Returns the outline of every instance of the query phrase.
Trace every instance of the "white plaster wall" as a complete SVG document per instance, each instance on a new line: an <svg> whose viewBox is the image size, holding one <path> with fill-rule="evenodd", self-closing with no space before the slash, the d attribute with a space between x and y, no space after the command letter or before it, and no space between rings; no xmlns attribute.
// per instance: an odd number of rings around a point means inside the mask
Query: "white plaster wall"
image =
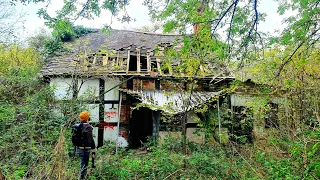
<svg viewBox="0 0 320 180"><path fill-rule="evenodd" d="M106 100L119 100L119 87L118 87L114 88L114 89L107 93L105 93L104 98ZM110 89L120 83L119 79L117 78L108 78L110 79L105 79L105 91L106 91Z"/></svg>
<svg viewBox="0 0 320 180"><path fill-rule="evenodd" d="M105 104L104 119L107 122L118 122L119 118L118 110L119 104L114 104L113 108L112 109L112 104Z"/></svg>
<svg viewBox="0 0 320 180"><path fill-rule="evenodd" d="M104 141L109 141L116 142L118 130L117 126L108 126L104 128Z"/></svg>
<svg viewBox="0 0 320 180"><path fill-rule="evenodd" d="M252 96L236 94L232 94L231 97L231 105L234 106L242 106L246 107L247 106L247 102L253 101L254 99L255 98L260 96ZM272 102L278 104L279 104L283 101L282 98L276 97L272 97Z"/></svg>
<svg viewBox="0 0 320 180"><path fill-rule="evenodd" d="M248 106L245 104L249 101L251 101L254 99L251 97L242 95L232 94L231 97L231 105L234 106Z"/></svg>
<svg viewBox="0 0 320 180"><path fill-rule="evenodd" d="M204 132L200 132L200 131L198 133L194 133L198 130L199 130L201 129L199 128L187 128L186 132L187 138L188 138L190 142L192 142L200 144L204 144L205 142L205 136Z"/></svg>
<svg viewBox="0 0 320 180"><path fill-rule="evenodd" d="M99 122L99 104L86 104L88 105L84 105L86 106L85 109L86 110L90 113L90 121L93 122Z"/></svg>
<svg viewBox="0 0 320 180"><path fill-rule="evenodd" d="M73 92L72 89L72 79L70 78L52 78L50 82L50 86L56 87L55 88L54 93L55 97L57 100L61 100L63 99L68 100L72 99Z"/></svg>
<svg viewBox="0 0 320 180"><path fill-rule="evenodd" d="M187 123L198 123L198 119L199 121L198 117L194 111L189 111L187 114Z"/></svg>
<svg viewBox="0 0 320 180"><path fill-rule="evenodd" d="M78 80L78 87L79 91L78 95L79 99L92 99L99 96L100 80L98 79L82 79Z"/></svg>
<svg viewBox="0 0 320 180"><path fill-rule="evenodd" d="M196 134L192 134L200 128L187 128L186 134L189 141L192 142L199 144L204 144L205 142L205 136L204 132L199 132L199 136ZM164 139L169 138L167 137L178 138L182 136L181 132L174 132L160 131L159 134L160 139L159 140L159 144L161 145L164 141Z"/></svg>

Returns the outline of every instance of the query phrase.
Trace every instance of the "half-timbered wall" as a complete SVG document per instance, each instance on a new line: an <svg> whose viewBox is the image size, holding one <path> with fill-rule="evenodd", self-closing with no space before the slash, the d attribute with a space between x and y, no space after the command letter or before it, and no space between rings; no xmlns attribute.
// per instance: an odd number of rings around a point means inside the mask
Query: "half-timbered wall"
<svg viewBox="0 0 320 180"><path fill-rule="evenodd" d="M70 78L52 78L49 84L55 87L54 93L56 98L59 100L71 100L74 92L78 92L77 97L80 100L84 101L85 107L84 107L90 114L90 123L99 124L95 126L93 131L94 135L95 143L100 146L102 145L104 141L111 141L115 142L117 139L118 129L117 124L120 119L120 109L119 111L120 98L119 87L117 87L107 93L103 93L116 86L119 82L119 78L99 79L78 79L76 84L77 89L73 89L73 80ZM121 142L120 145L127 145L124 138L120 137Z"/></svg>
<svg viewBox="0 0 320 180"><path fill-rule="evenodd" d="M72 83L72 79L70 78L55 78L50 81L50 85L54 87L55 89L54 94L57 100L63 100L63 99L67 100L71 100L73 96L73 92L72 87L73 87Z"/></svg>

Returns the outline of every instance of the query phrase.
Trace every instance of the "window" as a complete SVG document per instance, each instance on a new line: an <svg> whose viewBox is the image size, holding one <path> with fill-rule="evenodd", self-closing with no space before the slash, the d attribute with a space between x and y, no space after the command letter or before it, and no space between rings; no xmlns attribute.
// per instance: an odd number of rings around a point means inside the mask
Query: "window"
<svg viewBox="0 0 320 180"><path fill-rule="evenodd" d="M154 72L158 72L156 58L151 58L151 71Z"/></svg>
<svg viewBox="0 0 320 180"><path fill-rule="evenodd" d="M148 71L147 64L147 57L145 56L140 56L140 59L141 71Z"/></svg>
<svg viewBox="0 0 320 180"><path fill-rule="evenodd" d="M233 106L234 119L233 120L231 125L231 129L228 130L232 133L231 140L232 141L240 143L253 143L253 137L252 133L253 129L253 125L252 112L247 108L243 106Z"/></svg>
<svg viewBox="0 0 320 180"><path fill-rule="evenodd" d="M137 56L130 55L129 67L129 71L137 71Z"/></svg>

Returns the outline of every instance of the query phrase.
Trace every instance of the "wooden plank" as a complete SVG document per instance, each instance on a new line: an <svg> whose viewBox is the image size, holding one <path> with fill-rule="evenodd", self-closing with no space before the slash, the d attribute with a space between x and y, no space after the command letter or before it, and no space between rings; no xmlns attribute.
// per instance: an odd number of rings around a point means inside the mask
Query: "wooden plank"
<svg viewBox="0 0 320 180"><path fill-rule="evenodd" d="M130 59L130 48L128 51L127 65L126 73L128 73L129 69Z"/></svg>
<svg viewBox="0 0 320 180"><path fill-rule="evenodd" d="M137 72L141 72L140 58L140 49L137 49Z"/></svg>
<svg viewBox="0 0 320 180"><path fill-rule="evenodd" d="M150 57L149 53L147 53L147 72L151 72L151 68Z"/></svg>

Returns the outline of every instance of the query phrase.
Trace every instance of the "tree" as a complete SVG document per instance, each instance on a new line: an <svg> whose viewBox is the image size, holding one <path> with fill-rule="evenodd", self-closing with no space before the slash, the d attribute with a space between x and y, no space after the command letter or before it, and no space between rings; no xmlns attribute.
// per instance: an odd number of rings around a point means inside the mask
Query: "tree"
<svg viewBox="0 0 320 180"><path fill-rule="evenodd" d="M18 28L21 22L24 15L25 14L22 14L16 15L16 11L14 7L12 6L11 5L9 1L4 0L0 0L0 42L7 43L11 41L16 37L15 35L15 31L19 29Z"/></svg>
<svg viewBox="0 0 320 180"><path fill-rule="evenodd" d="M230 63L235 63L237 68L249 65L256 61L264 60L260 53L266 47L272 47L275 43L279 43L283 46L292 45L296 45L296 48L286 57L278 68L279 70L275 75L279 75L282 69L297 51L295 51L303 46L310 48L314 48L319 39L319 18L320 10L318 0L302 1L281 1L278 10L279 15L284 15L288 10L299 11L285 20L287 27L277 36L267 35L259 31L259 23L264 20L266 15L259 12L259 3L257 0L251 1L238 1L240 0L224 1L194 0L180 1L165 1L145 0L145 3L149 8L153 19L164 23L164 31L169 32L173 30L186 34L188 29L194 25L209 28L211 32L211 38L219 40L227 45L224 50L227 54L224 58L224 63L230 67Z"/></svg>

